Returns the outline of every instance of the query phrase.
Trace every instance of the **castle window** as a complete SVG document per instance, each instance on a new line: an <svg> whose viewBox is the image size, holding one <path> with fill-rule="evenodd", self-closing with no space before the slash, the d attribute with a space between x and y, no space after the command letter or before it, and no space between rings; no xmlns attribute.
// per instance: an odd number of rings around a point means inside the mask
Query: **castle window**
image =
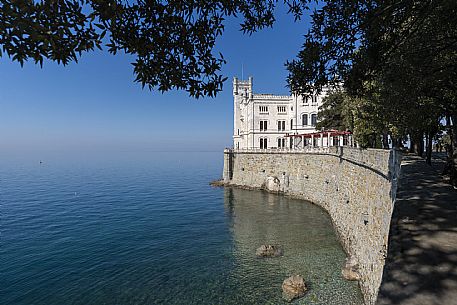
<svg viewBox="0 0 457 305"><path fill-rule="evenodd" d="M268 106L259 106L259 113L262 114L268 114Z"/></svg>
<svg viewBox="0 0 457 305"><path fill-rule="evenodd" d="M278 148L285 148L285 139L283 138L278 138Z"/></svg>
<svg viewBox="0 0 457 305"><path fill-rule="evenodd" d="M285 120L281 120L277 122L278 124L278 131L285 131Z"/></svg>
<svg viewBox="0 0 457 305"><path fill-rule="evenodd" d="M313 95L315 96L312 96L312 105L316 105L317 103L317 95Z"/></svg>
<svg viewBox="0 0 457 305"><path fill-rule="evenodd" d="M265 138L260 138L260 149L267 149L267 139Z"/></svg>
<svg viewBox="0 0 457 305"><path fill-rule="evenodd" d="M291 119L290 122L290 128L292 131L293 127L293 119Z"/></svg>
<svg viewBox="0 0 457 305"><path fill-rule="evenodd" d="M317 114L312 114L311 117L311 124L312 126L316 126L317 122Z"/></svg>
<svg viewBox="0 0 457 305"><path fill-rule="evenodd" d="M286 106L277 106L278 113L285 114L286 112Z"/></svg>
<svg viewBox="0 0 457 305"><path fill-rule="evenodd" d="M262 120L261 122L260 120L260 131L266 131L267 129L267 124L268 124L266 120Z"/></svg>
<svg viewBox="0 0 457 305"><path fill-rule="evenodd" d="M302 126L307 126L308 124L308 114L302 114Z"/></svg>

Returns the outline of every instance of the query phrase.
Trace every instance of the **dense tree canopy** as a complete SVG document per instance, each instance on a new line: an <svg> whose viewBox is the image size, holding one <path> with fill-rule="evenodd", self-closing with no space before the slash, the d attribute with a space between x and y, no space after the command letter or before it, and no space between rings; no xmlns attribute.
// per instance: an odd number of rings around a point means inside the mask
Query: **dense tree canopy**
<svg viewBox="0 0 457 305"><path fill-rule="evenodd" d="M453 151L457 141L457 20L457 0L338 0L324 2L321 7L312 16L312 27L306 35L304 44L296 59L286 64L290 72L289 83L292 90L304 94L308 94L329 84L343 82L347 96L336 103L338 107L331 110L327 107L321 110L321 117L325 119L333 111L337 112L348 107L353 107L354 134L362 146L385 146L388 135L398 145L407 135L413 144L422 145L424 136L427 138L427 161L430 162L433 138L440 128L440 122L447 118L448 126L447 132L453 140L449 150L450 158L457 158ZM423 147L418 147L418 152L422 153Z"/></svg>
<svg viewBox="0 0 457 305"><path fill-rule="evenodd" d="M232 16L240 16L241 30L248 33L270 26L274 23L274 10L277 0L225 0L221 1L201 0L178 1L174 0L129 1L113 0L0 0L0 44L3 52L22 65L26 60L32 60L41 65L45 59L64 64L75 61L85 52L104 47L112 54L122 51L135 57L133 64L137 82L152 89L163 91L174 89L187 90L192 97L213 96L220 90L225 79L220 73L221 65L225 62L222 54L214 54L213 50L217 37L223 33L225 18ZM295 19L300 17L308 1L292 0L284 0Z"/></svg>
<svg viewBox="0 0 457 305"><path fill-rule="evenodd" d="M325 1L321 8L312 13L312 27L305 36L305 41L297 59L286 64L291 72L289 79L292 90L305 93L316 87L320 88L330 82L338 82L344 79L347 85L360 86L362 81L373 78L381 72L398 72L397 67L391 65L400 60L409 60L411 64L422 67L430 73L425 77L444 76L445 72L455 73L455 63L449 61L455 54L457 39L457 22L455 16L457 12L457 3L453 0L337 0L333 1Z"/></svg>

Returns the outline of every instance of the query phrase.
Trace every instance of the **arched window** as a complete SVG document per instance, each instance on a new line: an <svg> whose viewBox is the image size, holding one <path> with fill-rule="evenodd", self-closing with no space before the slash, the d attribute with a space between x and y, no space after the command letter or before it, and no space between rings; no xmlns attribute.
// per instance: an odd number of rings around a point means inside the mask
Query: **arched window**
<svg viewBox="0 0 457 305"><path fill-rule="evenodd" d="M311 117L311 124L312 126L316 126L317 122L317 114L312 114Z"/></svg>
<svg viewBox="0 0 457 305"><path fill-rule="evenodd" d="M302 126L307 126L308 124L308 115L306 114L302 114Z"/></svg>

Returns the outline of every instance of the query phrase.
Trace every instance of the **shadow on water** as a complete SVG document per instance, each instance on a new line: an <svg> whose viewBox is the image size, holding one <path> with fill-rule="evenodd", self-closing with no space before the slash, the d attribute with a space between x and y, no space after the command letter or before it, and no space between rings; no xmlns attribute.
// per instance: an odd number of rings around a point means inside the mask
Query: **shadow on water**
<svg viewBox="0 0 457 305"><path fill-rule="evenodd" d="M401 186L397 196L391 226L389 245L389 251L377 305L397 304L410 305L457 304L457 191L443 181L441 174L444 162L436 159L431 167L426 165L423 160L415 157L406 157L402 165L402 173Z"/></svg>

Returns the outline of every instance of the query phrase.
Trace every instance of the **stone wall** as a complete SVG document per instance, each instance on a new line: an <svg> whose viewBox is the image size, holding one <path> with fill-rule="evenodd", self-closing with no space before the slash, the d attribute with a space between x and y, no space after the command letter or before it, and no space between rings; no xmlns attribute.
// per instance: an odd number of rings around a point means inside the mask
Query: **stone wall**
<svg viewBox="0 0 457 305"><path fill-rule="evenodd" d="M346 147L332 147L312 152L280 151L224 151L224 180L227 184L246 187L259 188L276 191L299 198L308 200L323 207L330 215L343 247L348 254L358 260L360 266L359 271L361 276L360 285L366 304L370 305L375 303L382 276L388 241L389 228L397 186L400 167L401 154L394 150L363 150Z"/></svg>

